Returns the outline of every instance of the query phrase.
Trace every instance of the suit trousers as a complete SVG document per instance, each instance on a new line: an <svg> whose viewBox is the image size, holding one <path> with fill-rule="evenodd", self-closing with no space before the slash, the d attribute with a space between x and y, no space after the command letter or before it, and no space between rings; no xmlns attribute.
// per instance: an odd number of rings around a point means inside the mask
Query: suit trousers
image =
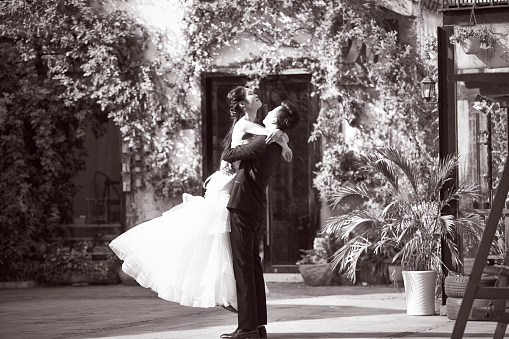
<svg viewBox="0 0 509 339"><path fill-rule="evenodd" d="M236 280L238 308L238 329L254 329L261 325L267 325L267 310L266 303L265 284L263 276L263 270L259 253L259 244L261 227L263 218L257 216L237 209L230 209L230 214L231 230L230 237L232 252L234 276Z"/></svg>

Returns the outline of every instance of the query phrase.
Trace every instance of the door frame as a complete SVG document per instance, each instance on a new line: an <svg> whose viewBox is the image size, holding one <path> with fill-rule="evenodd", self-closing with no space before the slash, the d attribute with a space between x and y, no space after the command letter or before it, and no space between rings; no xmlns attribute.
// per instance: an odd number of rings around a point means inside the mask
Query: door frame
<svg viewBox="0 0 509 339"><path fill-rule="evenodd" d="M202 171L203 181L217 169L213 167L214 161L212 158L214 153L212 140L214 131L211 121L213 118L213 110L215 90L211 89L215 86L214 82L219 82L226 85L246 84L248 80L247 76L239 75L232 72L221 72L217 73L206 73L202 74L201 83L201 97L202 131L201 145L202 149ZM321 160L321 142L317 141L312 143L308 143L309 165L308 171L310 187L308 196L309 204L310 223L307 248L302 249L312 248L313 240L320 227L320 219L321 203L318 197L318 193L316 189L312 187L312 182L316 163ZM270 190L270 185L267 189L267 214L265 220L265 228L262 232L262 240L260 250L265 272L277 272L281 273L290 272L298 272L298 267L296 264L288 265L273 265L271 257L272 236L271 232L272 216L272 204ZM309 102L310 112L306 112L309 116L310 125L318 117L319 104L319 98L316 96L309 96ZM263 102L268 102L268 100L263 100L268 94L268 84L262 80L258 90ZM265 116L268 110L268 104L264 104L257 113L262 117ZM303 73L297 74L283 74L283 76L294 76L310 79L311 75ZM309 82L309 89L310 93L314 90L313 85Z"/></svg>

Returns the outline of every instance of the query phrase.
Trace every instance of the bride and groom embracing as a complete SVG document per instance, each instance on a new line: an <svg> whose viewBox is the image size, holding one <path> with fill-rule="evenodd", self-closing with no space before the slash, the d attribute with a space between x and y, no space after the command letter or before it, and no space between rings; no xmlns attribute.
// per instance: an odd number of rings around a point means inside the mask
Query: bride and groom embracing
<svg viewBox="0 0 509 339"><path fill-rule="evenodd" d="M231 127L223 142L224 149L220 168L206 180L206 194L202 197L183 194L183 202L161 216L143 223L124 233L111 242L110 246L123 262L122 270L136 279L141 286L152 289L163 299L194 307L209 307L220 306L236 312L238 317L238 327L234 332L221 335L221 338L268 338L265 326L267 322L266 291L259 249L260 232L266 212L266 187L282 156L287 161L291 161L292 153L287 144L289 140L285 132L297 126L300 121L300 113L294 105L286 101L268 113L263 122L265 128L253 122L257 111L263 105L252 89L240 86L229 92L227 97L232 121Z"/></svg>

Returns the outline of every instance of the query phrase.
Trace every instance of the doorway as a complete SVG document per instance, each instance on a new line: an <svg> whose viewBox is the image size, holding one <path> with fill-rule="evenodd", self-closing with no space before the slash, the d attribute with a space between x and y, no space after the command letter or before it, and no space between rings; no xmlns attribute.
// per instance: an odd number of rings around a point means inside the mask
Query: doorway
<svg viewBox="0 0 509 339"><path fill-rule="evenodd" d="M288 132L290 140L289 145L294 155L292 162L280 161L267 190L268 205L262 241L260 245L265 272L298 272L295 262L301 258L301 249L308 249L312 247L313 240L319 227L320 204L317 197L317 192L312 186L313 171L321 153L317 143L308 143L313 121L317 118L317 102L311 98L310 75L279 75L265 78L261 81L256 93L264 104L258 111L257 121L261 121L270 110L279 105L284 100L289 100L300 109L302 121L294 130ZM228 92L237 86L246 84L247 78L238 76L224 77L209 74L204 80L204 95L202 103L203 125L203 178L207 177L219 168L221 149L220 145L230 126L230 118L226 98Z"/></svg>

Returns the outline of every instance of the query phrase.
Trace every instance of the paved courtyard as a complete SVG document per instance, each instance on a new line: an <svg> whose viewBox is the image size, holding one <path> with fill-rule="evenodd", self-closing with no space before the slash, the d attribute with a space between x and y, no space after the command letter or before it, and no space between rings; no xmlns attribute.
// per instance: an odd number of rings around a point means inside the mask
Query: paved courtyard
<svg viewBox="0 0 509 339"><path fill-rule="evenodd" d="M65 286L46 288L40 287L25 289L0 289L0 339L106 338L159 339L202 338L219 338L220 334L233 331L236 327L236 315L220 308L204 309L185 307L159 299L152 291L137 286L111 285ZM349 286L309 287L300 282L268 282L268 301L269 323L267 327L269 338L289 339L320 338L449 338L455 323L444 316L407 316L404 293L391 286ZM496 324L484 322L468 322L464 338L491 338Z"/></svg>

